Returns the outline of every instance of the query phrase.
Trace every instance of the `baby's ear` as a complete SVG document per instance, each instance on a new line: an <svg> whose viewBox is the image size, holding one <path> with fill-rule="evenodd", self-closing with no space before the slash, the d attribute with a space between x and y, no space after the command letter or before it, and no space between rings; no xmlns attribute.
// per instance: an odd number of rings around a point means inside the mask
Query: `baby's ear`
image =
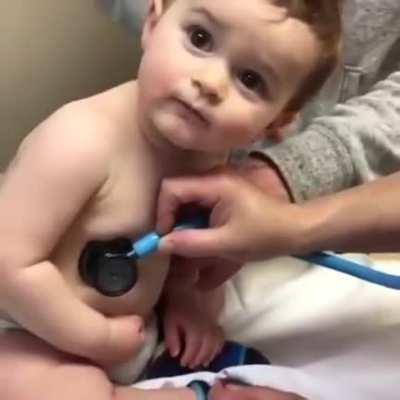
<svg viewBox="0 0 400 400"><path fill-rule="evenodd" d="M285 129L297 118L298 113L290 111L282 111L280 115L266 128L265 134L265 138L268 138L277 143L281 142L283 140L285 133Z"/></svg>
<svg viewBox="0 0 400 400"><path fill-rule="evenodd" d="M146 49L147 44L155 26L156 26L163 13L164 9L164 0L149 0L149 7L148 11L143 28L142 33L141 40L142 50Z"/></svg>

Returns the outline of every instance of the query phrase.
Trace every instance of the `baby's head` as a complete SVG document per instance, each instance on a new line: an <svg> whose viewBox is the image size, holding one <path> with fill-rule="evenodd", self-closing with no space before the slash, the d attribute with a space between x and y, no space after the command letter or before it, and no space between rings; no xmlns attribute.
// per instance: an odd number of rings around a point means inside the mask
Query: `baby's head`
<svg viewBox="0 0 400 400"><path fill-rule="evenodd" d="M337 63L341 33L340 0L152 0L152 4L144 29L142 39L144 53L139 72L139 110L143 126L162 141L184 149L212 152L220 152L247 145L270 134L281 124L288 121L320 88Z"/></svg>

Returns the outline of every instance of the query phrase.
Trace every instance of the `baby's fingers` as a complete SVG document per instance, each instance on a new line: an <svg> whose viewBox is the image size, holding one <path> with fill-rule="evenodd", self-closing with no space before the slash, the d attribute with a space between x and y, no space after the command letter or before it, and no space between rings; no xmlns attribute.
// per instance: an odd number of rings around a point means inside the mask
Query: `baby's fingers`
<svg viewBox="0 0 400 400"><path fill-rule="evenodd" d="M166 346L171 356L172 357L176 357L180 354L181 348L180 331L178 325L170 323L171 324L166 324L165 331L165 336Z"/></svg>
<svg viewBox="0 0 400 400"><path fill-rule="evenodd" d="M131 316L127 317L120 317L109 319L109 331L108 340L104 347L94 356L96 361L105 366L128 359L142 345L144 338L143 320L137 316Z"/></svg>
<svg viewBox="0 0 400 400"><path fill-rule="evenodd" d="M201 346L195 357L191 363L189 367L192 369L202 366L206 367L209 363L209 360L212 359L215 348L215 343L208 337L204 337L202 341Z"/></svg>
<svg viewBox="0 0 400 400"><path fill-rule="evenodd" d="M218 355L221 351L223 347L225 342L223 341L217 341L219 342L215 342L213 350L210 357L203 365L208 366Z"/></svg>
<svg viewBox="0 0 400 400"><path fill-rule="evenodd" d="M190 334L189 335L186 331L185 340L185 345L184 352L181 358L181 365L184 367L190 367L193 362L200 348L201 348L202 342L201 334L200 334L196 332L190 332Z"/></svg>
<svg viewBox="0 0 400 400"><path fill-rule="evenodd" d="M223 335L216 331L213 335L206 336L203 340L201 348L193 363L192 368L200 366L206 367L213 361L216 356L220 351L223 345Z"/></svg>

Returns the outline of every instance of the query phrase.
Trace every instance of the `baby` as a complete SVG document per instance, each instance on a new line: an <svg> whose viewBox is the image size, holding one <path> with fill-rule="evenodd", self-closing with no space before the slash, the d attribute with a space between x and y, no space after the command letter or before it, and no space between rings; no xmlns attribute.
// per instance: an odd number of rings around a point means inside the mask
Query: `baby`
<svg viewBox="0 0 400 400"><path fill-rule="evenodd" d="M146 396L157 399L156 394L138 394L136 390L113 385L105 374L133 355L138 359L149 359L145 351L154 341L154 306L158 302L168 271L169 260L158 254L138 262L138 277L135 287L114 298L100 292L83 278L78 265L82 254L92 241L104 243L116 238L137 238L154 227L157 192L164 177L205 172L225 164L230 151L264 138L279 135L280 130L321 86L335 65L340 35L339 1L327 0L314 1L231 0L227 2L211 0L152 0L142 35L143 54L137 79L92 97L67 104L34 129L22 143L0 186L0 298L1 318L15 324L0 335L0 392L3 399L125 399ZM197 362L205 363L219 350L216 346ZM183 398L193 398L194 392L183 390Z"/></svg>

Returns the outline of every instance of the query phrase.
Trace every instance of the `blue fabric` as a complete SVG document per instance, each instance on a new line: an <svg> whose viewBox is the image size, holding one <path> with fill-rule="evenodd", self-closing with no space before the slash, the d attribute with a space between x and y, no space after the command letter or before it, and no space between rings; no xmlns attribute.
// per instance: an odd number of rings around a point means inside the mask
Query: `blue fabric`
<svg viewBox="0 0 400 400"><path fill-rule="evenodd" d="M196 400L207 400L208 398L208 394L210 390L210 385L207 383L203 381L199 380L194 380L187 385L188 388L190 388L195 392L196 396Z"/></svg>
<svg viewBox="0 0 400 400"><path fill-rule="evenodd" d="M271 363L263 354L256 350L242 345L238 343L227 341L222 350L210 364L208 367L202 367L195 370L196 371L218 372L226 368L235 366L259 364L269 365ZM157 358L150 366L146 374L146 379L151 379L155 378L179 376L193 372L193 370L185 367L182 367L179 362L180 357L172 358L166 350L162 355Z"/></svg>

